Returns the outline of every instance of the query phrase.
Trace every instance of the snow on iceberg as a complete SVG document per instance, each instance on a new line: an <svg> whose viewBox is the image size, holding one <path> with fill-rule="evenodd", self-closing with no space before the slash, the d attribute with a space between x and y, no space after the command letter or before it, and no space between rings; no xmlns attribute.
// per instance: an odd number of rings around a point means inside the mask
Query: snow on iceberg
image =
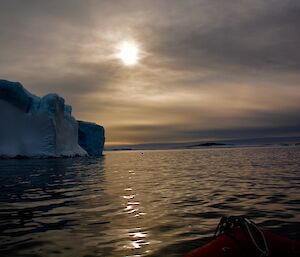
<svg viewBox="0 0 300 257"><path fill-rule="evenodd" d="M85 149L90 156L98 156L102 155L105 139L104 132L104 128L101 126L94 123L81 121L77 121L79 122L79 129L78 133L79 137L79 145L84 149Z"/></svg>
<svg viewBox="0 0 300 257"><path fill-rule="evenodd" d="M29 157L63 157L84 156L88 154L78 143L78 123L71 114L72 110L71 106L65 105L63 98L56 94L49 94L41 98L31 94L18 82L12 82L0 79L0 156L9 158L18 156Z"/></svg>

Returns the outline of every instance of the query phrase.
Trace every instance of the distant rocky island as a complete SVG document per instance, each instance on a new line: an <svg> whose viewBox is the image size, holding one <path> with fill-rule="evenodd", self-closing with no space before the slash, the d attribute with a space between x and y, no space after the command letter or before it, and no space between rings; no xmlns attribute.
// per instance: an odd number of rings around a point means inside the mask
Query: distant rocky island
<svg viewBox="0 0 300 257"><path fill-rule="evenodd" d="M4 80L0 80L0 118L1 122L0 131L0 158L38 158L61 157L90 156L97 156L102 155L105 140L104 129L103 127L92 122L78 121L72 116L72 106L65 104L65 99L56 94L48 94L42 97L35 96L25 89L21 83Z"/></svg>
<svg viewBox="0 0 300 257"><path fill-rule="evenodd" d="M210 142L205 142L207 143L203 143L191 145L185 146L188 148L206 147L210 147L225 146L233 146L233 144L226 143Z"/></svg>

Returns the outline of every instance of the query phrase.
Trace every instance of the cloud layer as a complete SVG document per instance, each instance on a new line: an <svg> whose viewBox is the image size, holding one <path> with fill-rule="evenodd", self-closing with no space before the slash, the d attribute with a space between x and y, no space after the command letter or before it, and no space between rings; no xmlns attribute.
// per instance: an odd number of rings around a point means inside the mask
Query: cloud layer
<svg viewBox="0 0 300 257"><path fill-rule="evenodd" d="M10 0L1 0L0 8L0 78L21 81L28 89L39 95L56 92L64 96L68 102L72 104L77 118L96 121L106 126L108 144L192 141L219 138L254 137L300 135L300 90L299 86L300 78L300 36L298 32L300 24L300 1L290 1L270 0L266 1L250 0L241 1L231 0L226 1L214 0L182 1L178 0L150 1L142 0L88 1L70 0L61 1L31 0L24 1ZM135 40L140 47L142 59L138 65L130 68L124 66L114 56L117 46L123 40Z"/></svg>

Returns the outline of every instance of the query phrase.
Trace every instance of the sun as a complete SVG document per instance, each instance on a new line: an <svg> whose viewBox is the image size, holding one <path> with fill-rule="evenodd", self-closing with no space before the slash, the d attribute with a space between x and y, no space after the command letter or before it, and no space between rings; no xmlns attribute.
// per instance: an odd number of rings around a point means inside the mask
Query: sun
<svg viewBox="0 0 300 257"><path fill-rule="evenodd" d="M138 60L138 55L139 53L137 45L133 42L127 41L125 41L121 43L118 55L117 55L122 61L124 65L131 66L137 64Z"/></svg>

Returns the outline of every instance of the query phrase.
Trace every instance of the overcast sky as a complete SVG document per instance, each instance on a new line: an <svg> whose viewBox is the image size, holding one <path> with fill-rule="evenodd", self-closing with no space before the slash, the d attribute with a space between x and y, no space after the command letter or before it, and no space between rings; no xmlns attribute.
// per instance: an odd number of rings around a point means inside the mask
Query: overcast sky
<svg viewBox="0 0 300 257"><path fill-rule="evenodd" d="M243 138L300 135L300 0L278 0L131 0L94 0L0 0L0 78L20 82L33 93L41 96L51 92L60 93L73 108L73 114L78 119L97 122L105 127L108 144L199 141L228 138ZM140 59L137 65L129 67L122 64L115 56L119 44L124 40L135 41L140 51Z"/></svg>

